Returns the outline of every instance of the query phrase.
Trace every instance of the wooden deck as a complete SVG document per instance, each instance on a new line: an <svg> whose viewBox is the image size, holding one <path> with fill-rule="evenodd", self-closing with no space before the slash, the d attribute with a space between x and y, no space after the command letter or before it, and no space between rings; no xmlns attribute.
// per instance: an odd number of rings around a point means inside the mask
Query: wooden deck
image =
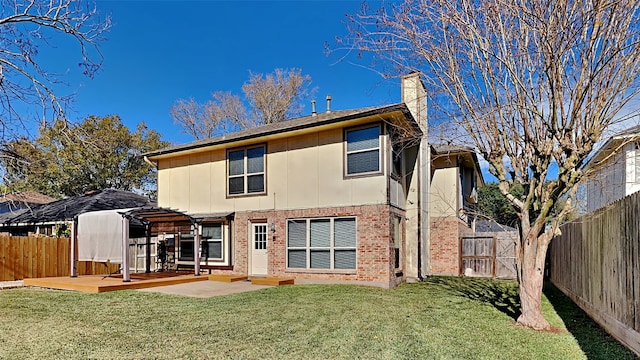
<svg viewBox="0 0 640 360"><path fill-rule="evenodd" d="M68 276L64 277L58 277L36 278L24 279L24 286L35 286L47 288L78 291L90 293L98 293L112 291L137 289L177 284L198 281L205 281L210 278L204 275L196 276L193 274L180 274L169 272L156 272L152 273L142 273L130 274L131 282L122 282L122 275L114 275L110 276L100 275L80 276L73 278Z"/></svg>
<svg viewBox="0 0 640 360"><path fill-rule="evenodd" d="M268 285L272 286L287 285L293 285L295 282L293 278L268 277L251 277L250 280L252 284L257 285Z"/></svg>
<svg viewBox="0 0 640 360"><path fill-rule="evenodd" d="M244 281L248 279L248 277L244 275L235 275L217 274L213 274L208 276L209 280L221 282L229 282Z"/></svg>

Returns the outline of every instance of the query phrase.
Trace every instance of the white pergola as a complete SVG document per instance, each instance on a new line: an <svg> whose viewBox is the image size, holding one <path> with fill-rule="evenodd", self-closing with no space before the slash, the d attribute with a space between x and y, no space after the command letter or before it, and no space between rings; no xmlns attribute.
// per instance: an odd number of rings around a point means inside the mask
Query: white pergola
<svg viewBox="0 0 640 360"><path fill-rule="evenodd" d="M144 226L147 239L147 244L149 247L150 242L151 230L153 224L163 222L189 222L192 224L194 239L193 243L194 249L194 276L200 276L200 254L199 250L200 242L200 237L197 219L189 215L179 211L171 209L158 207L141 207L140 208L113 210L109 211L119 214L121 217L122 230L120 235L113 231L100 241L113 245L114 244L120 244L122 248L122 260L123 282L130 282L129 255L129 227L131 221L136 221L140 223ZM71 277L77 277L76 256L76 245L78 242L78 223L82 215L75 216L71 230ZM151 255L148 247L147 252L146 268L150 273L150 261Z"/></svg>

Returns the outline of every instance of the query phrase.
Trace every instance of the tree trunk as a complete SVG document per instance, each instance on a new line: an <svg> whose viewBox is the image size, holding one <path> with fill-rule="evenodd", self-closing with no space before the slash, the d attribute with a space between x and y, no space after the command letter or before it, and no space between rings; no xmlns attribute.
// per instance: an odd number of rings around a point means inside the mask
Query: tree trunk
<svg viewBox="0 0 640 360"><path fill-rule="evenodd" d="M522 244L523 248L522 266L521 277L519 287L520 291L521 313L517 320L518 324L537 330L546 330L550 328L550 325L544 317L541 306L542 292L544 277L544 273L545 259L548 246L548 242L531 236Z"/></svg>

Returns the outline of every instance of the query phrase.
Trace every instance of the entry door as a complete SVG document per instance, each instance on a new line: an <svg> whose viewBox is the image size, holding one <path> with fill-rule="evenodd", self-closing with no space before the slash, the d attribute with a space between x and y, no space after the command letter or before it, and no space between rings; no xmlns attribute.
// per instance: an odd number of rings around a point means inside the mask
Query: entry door
<svg viewBox="0 0 640 360"><path fill-rule="evenodd" d="M267 224L252 224L252 236L251 259L251 275L258 276L266 276L267 274L268 257L267 246Z"/></svg>

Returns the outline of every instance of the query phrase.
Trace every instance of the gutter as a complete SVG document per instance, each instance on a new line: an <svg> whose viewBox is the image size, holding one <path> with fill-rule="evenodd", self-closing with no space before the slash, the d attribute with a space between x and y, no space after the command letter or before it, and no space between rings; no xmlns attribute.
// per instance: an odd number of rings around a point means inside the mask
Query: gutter
<svg viewBox="0 0 640 360"><path fill-rule="evenodd" d="M158 169L157 163L155 163L150 160L149 159L145 154L143 157L143 159L144 161L151 166L156 169Z"/></svg>

